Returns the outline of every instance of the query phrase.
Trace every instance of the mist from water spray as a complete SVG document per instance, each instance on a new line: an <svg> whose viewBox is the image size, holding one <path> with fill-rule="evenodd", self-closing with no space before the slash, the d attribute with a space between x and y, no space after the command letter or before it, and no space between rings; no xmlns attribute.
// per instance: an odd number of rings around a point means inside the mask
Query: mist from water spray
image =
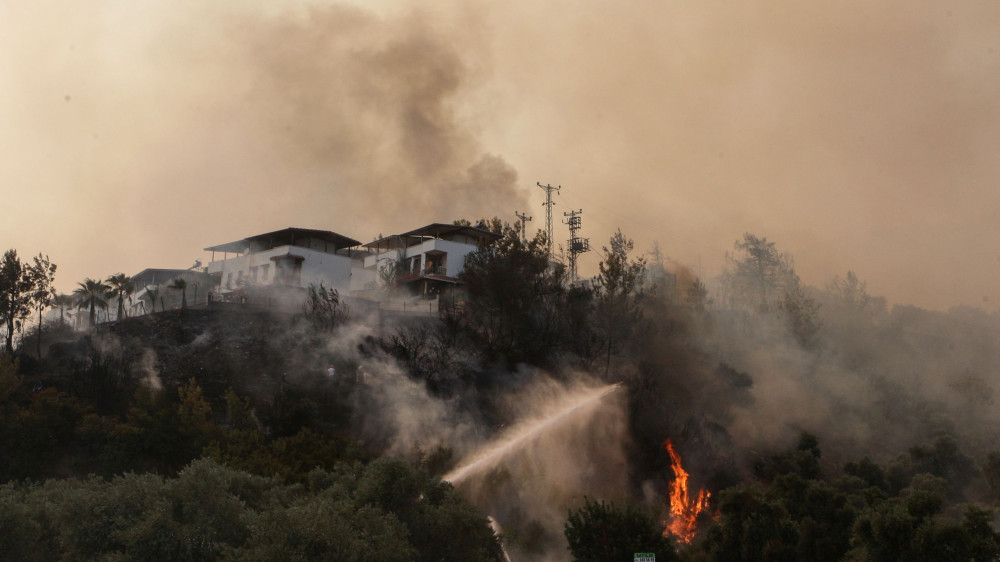
<svg viewBox="0 0 1000 562"><path fill-rule="evenodd" d="M618 388L618 383L585 390L580 393L573 393L566 396L540 417L517 425L506 432L502 438L473 454L468 461L443 476L442 480L457 484L461 482L471 475L493 466L513 452L529 443L534 439L577 413L582 413Z"/></svg>
<svg viewBox="0 0 1000 562"><path fill-rule="evenodd" d="M486 516L490 526L500 543L501 550L505 562L512 562L503 541L503 530L497 521L491 516Z"/></svg>

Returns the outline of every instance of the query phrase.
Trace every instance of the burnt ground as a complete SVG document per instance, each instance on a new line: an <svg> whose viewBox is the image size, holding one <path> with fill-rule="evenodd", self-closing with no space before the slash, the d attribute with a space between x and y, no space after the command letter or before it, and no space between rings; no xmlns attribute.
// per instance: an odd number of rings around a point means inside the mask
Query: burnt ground
<svg viewBox="0 0 1000 562"><path fill-rule="evenodd" d="M194 378L215 410L225 409L225 391L232 389L242 396L249 396L263 418L281 415L275 408L288 409L290 398L309 397L313 410L330 390L325 371L331 363L337 366L339 378L348 379L358 368L348 358L338 357L325 349L321 335L305 326L299 315L267 311L250 311L213 308L167 311L100 325L89 333L49 344L46 359L41 362L27 358L26 371L44 385L85 395L97 388L104 388L103 413L119 413L136 389L143 387L168 389L176 396L174 389Z"/></svg>

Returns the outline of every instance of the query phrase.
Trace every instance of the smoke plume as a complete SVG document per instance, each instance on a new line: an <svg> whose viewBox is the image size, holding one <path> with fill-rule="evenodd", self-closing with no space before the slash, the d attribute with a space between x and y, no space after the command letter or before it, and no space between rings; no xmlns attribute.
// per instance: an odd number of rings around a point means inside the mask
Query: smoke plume
<svg viewBox="0 0 1000 562"><path fill-rule="evenodd" d="M330 229L363 241L431 223L484 217L527 205L514 167L482 144L477 115L468 105L489 75L484 47L490 32L472 13L454 22L428 12L380 13L345 4L322 4L261 10L238 4L209 7L183 1L141 16L128 7L112 5L85 11L57 1L13 10L16 17L48 22L42 37L12 32L10 51L25 55L14 58L10 78L20 89L2 92L11 125L31 132L16 158L2 157L27 191L48 193L44 203L25 196L20 210L25 233L40 216L57 227L41 236L21 236L7 243L44 246L60 269L59 285L64 290L84 276L100 278L119 270L130 274L147 267L184 267L207 246L287 226ZM114 264L94 256L112 247L116 250Z"/></svg>

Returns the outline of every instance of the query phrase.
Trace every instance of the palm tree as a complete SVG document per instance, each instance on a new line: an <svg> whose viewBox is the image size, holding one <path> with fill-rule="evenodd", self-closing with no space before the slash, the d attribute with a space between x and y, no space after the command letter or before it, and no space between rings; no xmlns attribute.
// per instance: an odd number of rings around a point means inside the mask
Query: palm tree
<svg viewBox="0 0 1000 562"><path fill-rule="evenodd" d="M67 294L59 294L54 297L52 304L53 307L58 307L60 311L60 325L65 326L64 316L64 312L67 307L72 306L75 302L74 296Z"/></svg>
<svg viewBox="0 0 1000 562"><path fill-rule="evenodd" d="M134 288L131 278L123 273L118 273L108 277L106 282L111 288L111 295L117 296L118 313L116 319L121 321L124 317L124 306L125 298L133 292Z"/></svg>
<svg viewBox="0 0 1000 562"><path fill-rule="evenodd" d="M73 291L76 296L78 309L89 308L89 326L95 325L96 310L98 308L106 310L108 305L107 300L111 287L100 280L95 280L87 277L84 282L78 283L78 288Z"/></svg>
<svg viewBox="0 0 1000 562"><path fill-rule="evenodd" d="M150 313L155 313L155 304L156 300L159 295L159 285L150 285L146 287L146 295L149 299L151 303Z"/></svg>
<svg viewBox="0 0 1000 562"><path fill-rule="evenodd" d="M182 310L186 309L186 295L187 281L180 277L176 277L178 278L173 279L171 283L167 288L174 290L178 290L182 292L182 299L181 308Z"/></svg>

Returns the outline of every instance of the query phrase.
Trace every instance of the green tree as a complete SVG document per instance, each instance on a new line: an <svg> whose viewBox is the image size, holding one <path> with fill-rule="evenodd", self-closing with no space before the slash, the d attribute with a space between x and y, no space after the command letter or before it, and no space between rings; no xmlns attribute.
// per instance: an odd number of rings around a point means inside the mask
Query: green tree
<svg viewBox="0 0 1000 562"><path fill-rule="evenodd" d="M181 308L183 310L185 310L187 305L186 299L186 295L187 281L181 277L176 277L178 278L173 279L167 287L172 290L180 291L182 295Z"/></svg>
<svg viewBox="0 0 1000 562"><path fill-rule="evenodd" d="M874 297L868 294L866 284L852 271L848 271L844 278L836 277L827 284L827 292L833 297L829 299L829 310L826 316L847 335L857 336L859 330L871 329L878 319L887 315L887 303L885 297Z"/></svg>
<svg viewBox="0 0 1000 562"><path fill-rule="evenodd" d="M96 310L99 308L106 311L108 305L107 301L111 287L100 280L87 278L82 282L78 283L78 287L74 291L77 301L77 306L79 310L86 308L89 310L89 326L94 326L96 322Z"/></svg>
<svg viewBox="0 0 1000 562"><path fill-rule="evenodd" d="M51 280L56 267L49 263L47 258L40 255L34 258L34 265L29 265L18 258L16 250L11 249L5 252L0 263L0 318L6 331L5 352L9 354L13 353L13 339L15 332L22 329L25 321L37 305L45 300L51 284Z"/></svg>
<svg viewBox="0 0 1000 562"><path fill-rule="evenodd" d="M989 452L984 460L982 461L980 469L988 485L991 499L994 504L1000 504L1000 451L995 450Z"/></svg>
<svg viewBox="0 0 1000 562"><path fill-rule="evenodd" d="M539 231L534 238L523 244L517 230L495 218L485 229L502 233L499 239L483 245L466 257L464 270L460 277L467 285L468 299L462 319L469 331L491 358L506 358L511 362L523 361L536 363L545 361L558 336L558 313L566 275L565 266L551 264L548 256L545 234Z"/></svg>
<svg viewBox="0 0 1000 562"><path fill-rule="evenodd" d="M961 499L965 487L977 476L978 471L974 461L962 451L956 439L950 435L939 435L930 444L913 446L909 449L910 467L912 474L917 475L924 472L943 479L946 483L946 492L950 499Z"/></svg>
<svg viewBox="0 0 1000 562"><path fill-rule="evenodd" d="M815 343L821 324L818 315L819 305L816 300L806 294L794 270L789 270L783 299L780 304L780 309L784 316L792 333L801 345L805 347L810 347Z"/></svg>
<svg viewBox="0 0 1000 562"><path fill-rule="evenodd" d="M382 458L367 465L356 481L352 502L356 508L370 506L394 515L407 527L411 543L418 553L411 560L430 562L445 561L501 561L503 555L497 540L485 517L460 497L451 485L431 477L410 467L401 461Z"/></svg>
<svg viewBox="0 0 1000 562"><path fill-rule="evenodd" d="M333 288L327 289L321 282L318 287L314 285L309 286L306 300L303 306L303 314L307 321L319 332L331 332L350 319L350 311L346 304L341 301L338 291Z"/></svg>
<svg viewBox="0 0 1000 562"><path fill-rule="evenodd" d="M601 337L606 362L605 375L609 373L611 357L619 352L632 335L642 317L641 302L645 268L645 260L641 258L630 259L629 254L633 249L633 241L626 238L619 229L610 240L610 246L603 247L603 258L599 265L599 274L594 282L595 307L594 314L595 326Z"/></svg>
<svg viewBox="0 0 1000 562"><path fill-rule="evenodd" d="M156 301L159 296L159 285L150 285L146 287L146 292L145 296L149 299L150 303L150 311L151 313L155 312L155 307Z"/></svg>
<svg viewBox="0 0 1000 562"><path fill-rule="evenodd" d="M47 256L40 255L33 257L34 265L28 269L33 286L32 302L38 312L38 336L36 342L36 350L38 358L41 359L41 342L43 327L42 313L44 309L50 307L56 294L53 287L56 265L51 263Z"/></svg>
<svg viewBox="0 0 1000 562"><path fill-rule="evenodd" d="M64 314L66 308L72 306L75 302L74 296L67 294L57 294L53 299L52 305L60 310L60 325L65 326Z"/></svg>
<svg viewBox="0 0 1000 562"><path fill-rule="evenodd" d="M909 488L903 490L899 497L877 503L860 514L853 527L852 550L847 553L846 560L896 561L901 560L924 562L943 560L995 560L997 555L996 535L988 525L982 525L984 511L974 507L967 511L966 521L955 523L938 518L944 504L944 480L925 474L914 478Z"/></svg>
<svg viewBox="0 0 1000 562"><path fill-rule="evenodd" d="M601 562L633 559L633 555L638 552L654 553L657 561L670 561L679 559L671 540L663 536L663 529L652 518L629 505L621 507L609 502L595 501L585 497L583 506L570 512L564 527L564 533L574 560L578 562Z"/></svg>
<svg viewBox="0 0 1000 562"><path fill-rule="evenodd" d="M9 398L17 389L21 385L22 377L18 374L19 368L19 363L18 358L5 354L0 356L0 413L4 413L4 406Z"/></svg>
<svg viewBox="0 0 1000 562"><path fill-rule="evenodd" d="M860 316L867 312L872 303L872 298L867 294L866 287L866 282L860 280L853 271L848 271L843 279L839 277L834 278L828 285L828 290L836 296L840 306L853 316Z"/></svg>
<svg viewBox="0 0 1000 562"><path fill-rule="evenodd" d="M400 279L407 273L406 263L407 251L405 247L401 247L396 250L396 254L395 258L385 257L378 260L377 269L378 280L382 290L387 295L393 295L396 293Z"/></svg>
<svg viewBox="0 0 1000 562"><path fill-rule="evenodd" d="M202 390L193 377L185 385L178 387L178 394L180 401L177 412L179 425L191 434L207 433L212 426L211 419L211 407L204 398Z"/></svg>
<svg viewBox="0 0 1000 562"><path fill-rule="evenodd" d="M708 290L704 282L696 278L688 288L685 293L684 303L693 311L697 313L703 313L712 301L708 297Z"/></svg>
<svg viewBox="0 0 1000 562"><path fill-rule="evenodd" d="M124 308L125 299L134 292L134 286L131 277L122 273L118 273L108 277L106 282L110 287L110 294L117 298L117 314L116 319L121 320L125 317Z"/></svg>
<svg viewBox="0 0 1000 562"><path fill-rule="evenodd" d="M713 561L794 561L799 559L796 555L796 545L799 539L798 529L781 502L750 486L740 486L723 490L718 496L718 515L716 523L707 530L703 546Z"/></svg>
<svg viewBox="0 0 1000 562"><path fill-rule="evenodd" d="M792 268L792 259L777 250L774 243L750 233L745 233L734 245L734 254L726 253L726 260L728 265L725 278L732 297L762 312L772 309L776 300L780 297L787 284Z"/></svg>

